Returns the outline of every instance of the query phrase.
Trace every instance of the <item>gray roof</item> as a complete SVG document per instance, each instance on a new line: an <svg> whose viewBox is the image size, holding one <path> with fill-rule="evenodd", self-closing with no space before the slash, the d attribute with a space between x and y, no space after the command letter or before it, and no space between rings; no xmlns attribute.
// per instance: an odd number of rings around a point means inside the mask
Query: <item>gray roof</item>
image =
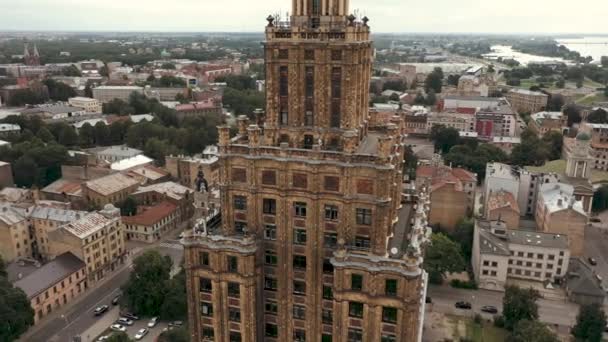
<svg viewBox="0 0 608 342"><path fill-rule="evenodd" d="M566 235L552 234L548 233L524 231L520 230L509 230L507 231L509 243L521 245L531 245L540 247L551 248L568 249L568 241Z"/></svg>
<svg viewBox="0 0 608 342"><path fill-rule="evenodd" d="M41 113L60 114L64 113L81 112L85 110L83 108L63 105L58 105L56 106L40 107L24 110L21 114L34 114Z"/></svg>
<svg viewBox="0 0 608 342"><path fill-rule="evenodd" d="M70 252L66 252L43 266L39 269L26 277L14 283L14 285L22 289L30 299L45 291L61 281L70 275L86 267L84 262Z"/></svg>
<svg viewBox="0 0 608 342"><path fill-rule="evenodd" d="M113 146L93 151L96 155L107 155L123 157L133 157L139 155L143 153L143 151L122 145Z"/></svg>
<svg viewBox="0 0 608 342"><path fill-rule="evenodd" d="M85 216L88 213L84 211L67 210L48 207L44 207L36 206L32 211L30 217L36 219L49 220L63 222L71 222Z"/></svg>
<svg viewBox="0 0 608 342"><path fill-rule="evenodd" d="M501 98L484 97L480 96L464 96L448 95L444 97L444 99L449 100L454 100L473 101L496 102L500 102Z"/></svg>

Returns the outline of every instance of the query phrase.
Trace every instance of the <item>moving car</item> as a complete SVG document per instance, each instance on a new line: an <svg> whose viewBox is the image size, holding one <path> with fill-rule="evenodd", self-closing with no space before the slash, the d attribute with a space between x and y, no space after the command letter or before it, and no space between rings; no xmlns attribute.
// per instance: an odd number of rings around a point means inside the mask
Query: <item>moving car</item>
<svg viewBox="0 0 608 342"><path fill-rule="evenodd" d="M121 317L115 322L118 324L124 325L125 326L129 326L133 325L133 321L125 317Z"/></svg>
<svg viewBox="0 0 608 342"><path fill-rule="evenodd" d="M127 330L125 326L118 324L114 324L110 326L110 329L117 332L126 332L126 330Z"/></svg>
<svg viewBox="0 0 608 342"><path fill-rule="evenodd" d="M149 329L150 328L154 328L158 323L158 317L155 317L151 318L147 325Z"/></svg>
<svg viewBox="0 0 608 342"><path fill-rule="evenodd" d="M100 316L106 312L109 308L108 305L103 305L94 309L94 311L93 311L95 316Z"/></svg>
<svg viewBox="0 0 608 342"><path fill-rule="evenodd" d="M121 297L121 295L118 295L112 299L111 304L114 305L118 305L119 303L119 301Z"/></svg>
<svg viewBox="0 0 608 342"><path fill-rule="evenodd" d="M472 308L472 307L471 303L463 301L458 301L460 302L455 303L455 307L459 309L467 309L467 310Z"/></svg>
<svg viewBox="0 0 608 342"><path fill-rule="evenodd" d="M135 340L140 340L145 336L148 334L148 330L149 329L143 328L139 330L138 331L134 336Z"/></svg>
<svg viewBox="0 0 608 342"><path fill-rule="evenodd" d="M480 311L491 314L496 314L498 313L498 309L496 307L492 306L483 306Z"/></svg>
<svg viewBox="0 0 608 342"><path fill-rule="evenodd" d="M588 261L592 266L596 266L597 264L597 260L594 258L590 257L589 256Z"/></svg>

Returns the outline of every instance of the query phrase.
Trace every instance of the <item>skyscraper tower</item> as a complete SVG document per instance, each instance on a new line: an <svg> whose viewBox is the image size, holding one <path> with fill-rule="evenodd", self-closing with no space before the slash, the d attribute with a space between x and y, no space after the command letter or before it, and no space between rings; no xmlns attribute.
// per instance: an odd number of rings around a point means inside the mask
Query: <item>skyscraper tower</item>
<svg viewBox="0 0 608 342"><path fill-rule="evenodd" d="M373 56L367 17L360 20L349 14L349 0L292 0L293 14L286 23L270 15L267 19L265 50L267 96L266 119L263 127L249 123L245 116L238 119L238 135L230 139L228 126L219 127L221 214L220 225L199 224L184 239L190 326L193 341L316 341L415 342L421 340L427 274L421 269L423 244L428 240L427 216L428 206L426 194L403 194L404 123L400 117L382 118L368 112L368 92Z"/></svg>

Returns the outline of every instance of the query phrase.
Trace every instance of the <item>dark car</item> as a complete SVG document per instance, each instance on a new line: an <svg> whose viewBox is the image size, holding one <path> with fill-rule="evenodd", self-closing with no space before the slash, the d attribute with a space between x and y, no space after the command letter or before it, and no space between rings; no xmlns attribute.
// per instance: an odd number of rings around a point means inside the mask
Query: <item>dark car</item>
<svg viewBox="0 0 608 342"><path fill-rule="evenodd" d="M134 321L139 320L139 317L136 315L132 313L128 313L129 312L125 313L122 313L121 316L132 320Z"/></svg>
<svg viewBox="0 0 608 342"><path fill-rule="evenodd" d="M496 307L492 306L483 306L480 311L491 314L496 314L498 313L498 309Z"/></svg>
<svg viewBox="0 0 608 342"><path fill-rule="evenodd" d="M460 302L455 303L455 307L459 309L472 309L472 307L471 303L462 301L458 301Z"/></svg>
<svg viewBox="0 0 608 342"><path fill-rule="evenodd" d="M595 223L600 223L602 222L600 218L596 217L592 217L591 219L590 217L590 222Z"/></svg>
<svg viewBox="0 0 608 342"><path fill-rule="evenodd" d="M592 266L596 266L597 264L597 260L594 258L590 257L589 256L588 261Z"/></svg>
<svg viewBox="0 0 608 342"><path fill-rule="evenodd" d="M425 300L426 303L431 304L432 302L432 298L427 296Z"/></svg>
<svg viewBox="0 0 608 342"><path fill-rule="evenodd" d="M169 327L181 327L183 324L183 322L181 321L173 321L168 324Z"/></svg>
<svg viewBox="0 0 608 342"><path fill-rule="evenodd" d="M112 299L111 304L114 305L118 305L119 303L119 301L121 297L121 295L118 295Z"/></svg>
<svg viewBox="0 0 608 342"><path fill-rule="evenodd" d="M93 311L95 316L100 316L105 313L109 309L108 305L103 305L94 309L94 311Z"/></svg>

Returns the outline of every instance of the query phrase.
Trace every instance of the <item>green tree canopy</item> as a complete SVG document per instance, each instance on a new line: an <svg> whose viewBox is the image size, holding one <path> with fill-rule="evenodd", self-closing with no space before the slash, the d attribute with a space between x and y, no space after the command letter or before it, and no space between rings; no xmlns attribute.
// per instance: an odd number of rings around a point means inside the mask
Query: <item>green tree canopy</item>
<svg viewBox="0 0 608 342"><path fill-rule="evenodd" d="M536 302L540 297L540 294L535 289L523 289L516 286L507 286L505 292L503 299L503 316L505 320L505 327L511 331L516 326L518 322L526 320L530 321L534 321L538 319L538 306Z"/></svg>
<svg viewBox="0 0 608 342"><path fill-rule="evenodd" d="M563 143L563 137L562 133L555 131L550 131L543 136L541 140L545 145L549 152L548 156L549 160L556 160L561 159Z"/></svg>
<svg viewBox="0 0 608 342"><path fill-rule="evenodd" d="M581 110L580 106L579 106L575 104L568 104L563 108L563 112L567 117L567 121L568 127L572 127L573 124L579 123L582 121ZM557 111L561 111L561 108L560 110Z"/></svg>
<svg viewBox="0 0 608 342"><path fill-rule="evenodd" d="M82 74L78 68L74 65L72 63L72 65L65 67L62 69L62 73L64 76L73 77L80 77L83 75Z"/></svg>
<svg viewBox="0 0 608 342"><path fill-rule="evenodd" d="M524 166L542 166L551 154L549 147L538 138L535 133L528 129L526 129L521 136L521 143L513 148L511 155L511 162L513 165Z"/></svg>
<svg viewBox="0 0 608 342"><path fill-rule="evenodd" d="M435 70L428 75L425 81L425 90L428 94L432 89L436 94L438 94L442 92L443 80L443 72L441 68L435 68Z"/></svg>
<svg viewBox="0 0 608 342"><path fill-rule="evenodd" d="M43 141L43 142L48 143L52 142L56 139L55 138L51 132L45 127L43 127L38 131L37 136L37 137Z"/></svg>
<svg viewBox="0 0 608 342"><path fill-rule="evenodd" d="M559 94L558 94L550 97L550 98L547 105L547 111L550 111L561 112L564 105L565 105L565 101L563 96ZM538 91L541 89L537 89L534 91Z"/></svg>
<svg viewBox="0 0 608 342"><path fill-rule="evenodd" d="M73 88L62 82L58 82L52 79L46 79L43 83L47 86L50 99L56 101L66 101L70 98L76 96L76 92Z"/></svg>
<svg viewBox="0 0 608 342"><path fill-rule="evenodd" d="M190 342L189 334L187 328L185 327L180 327L182 328L174 329L170 330L162 333L158 338L158 342Z"/></svg>
<svg viewBox="0 0 608 342"><path fill-rule="evenodd" d="M446 127L442 125L437 125L432 127L430 136L432 141L433 140L435 145L435 149L445 154L449 152L452 147L460 143L460 134L456 128L450 127Z"/></svg>
<svg viewBox="0 0 608 342"><path fill-rule="evenodd" d="M523 320L518 322L515 326L511 335L507 338L507 342L559 342L560 340L555 333L550 330L546 325L537 321Z"/></svg>
<svg viewBox="0 0 608 342"><path fill-rule="evenodd" d="M188 308L187 307L186 278L184 268L172 279L168 283L168 288L162 305L160 311L160 317L165 320L186 320Z"/></svg>
<svg viewBox="0 0 608 342"><path fill-rule="evenodd" d="M447 272L453 273L463 271L466 266L465 262L461 254L461 248L459 244L451 240L445 234L438 233L431 236L431 243L427 246L424 262L424 268L431 274L433 278L442 277Z"/></svg>
<svg viewBox="0 0 608 342"><path fill-rule="evenodd" d="M129 338L129 336L124 332L115 332L110 335L110 337L105 341L110 342L132 342L133 340Z"/></svg>
<svg viewBox="0 0 608 342"><path fill-rule="evenodd" d="M161 69L170 70L175 70L176 68L176 66L172 63L170 63L166 62L168 63L164 63L161 65Z"/></svg>
<svg viewBox="0 0 608 342"><path fill-rule="evenodd" d="M602 108L598 108L598 109L593 111L587 116L586 120L590 123L603 124L608 123L608 112Z"/></svg>
<svg viewBox="0 0 608 342"><path fill-rule="evenodd" d="M121 216L132 216L137 214L138 204L134 197L130 196L128 196L125 200L118 204L119 207L121 211Z"/></svg>
<svg viewBox="0 0 608 342"><path fill-rule="evenodd" d="M593 198L592 205L592 210L597 213L605 210L608 209L608 185L602 185L599 189L595 191Z"/></svg>
<svg viewBox="0 0 608 342"><path fill-rule="evenodd" d="M34 312L26 295L20 288L16 288L8 281L6 277L0 276L0 341L14 341L30 327L34 322Z"/></svg>
<svg viewBox="0 0 608 342"><path fill-rule="evenodd" d="M585 305L581 306L577 318L577 322L572 330L572 334L576 339L577 341L584 342L601 342L607 322L606 315L601 307L597 304L592 304L590 305Z"/></svg>

